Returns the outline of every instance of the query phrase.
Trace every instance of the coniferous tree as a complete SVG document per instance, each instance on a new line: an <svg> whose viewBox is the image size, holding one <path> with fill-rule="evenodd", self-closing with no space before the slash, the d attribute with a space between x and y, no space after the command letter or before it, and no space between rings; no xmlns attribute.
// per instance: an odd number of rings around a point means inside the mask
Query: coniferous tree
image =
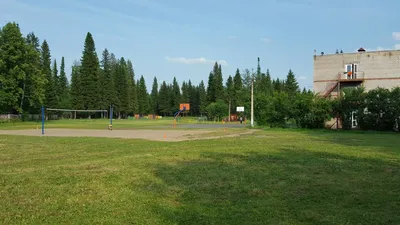
<svg viewBox="0 0 400 225"><path fill-rule="evenodd" d="M179 110L179 106L181 97L180 88L178 83L175 77L173 78L172 89L172 94L171 98L172 102L171 109L172 112L175 112Z"/></svg>
<svg viewBox="0 0 400 225"><path fill-rule="evenodd" d="M234 94L232 103L232 107L235 109L238 105L239 106L238 104L243 94L242 92L243 88L243 84L242 77L240 73L239 69L237 69L235 75L233 79L234 87Z"/></svg>
<svg viewBox="0 0 400 225"><path fill-rule="evenodd" d="M100 109L101 96L99 94L99 72L100 70L99 65L99 61L97 55L93 38L90 32L88 32L85 39L83 54L81 59L80 76L80 84L83 106L84 109Z"/></svg>
<svg viewBox="0 0 400 225"><path fill-rule="evenodd" d="M100 104L102 109L108 109L113 103L116 98L115 86L114 81L112 74L111 56L108 50L109 49L104 49L102 53L101 65L100 82L100 88L99 92L101 100Z"/></svg>
<svg viewBox="0 0 400 225"><path fill-rule="evenodd" d="M60 99L59 98L60 89L61 89L59 85L59 81L58 72L57 62L55 58L53 61L52 74L53 83L55 90L56 96L55 96L57 100L57 105L56 105L57 107Z"/></svg>
<svg viewBox="0 0 400 225"><path fill-rule="evenodd" d="M291 69L290 69L287 75L287 77L285 83L285 90L288 94L289 96L293 96L297 93L299 92L299 86L294 74Z"/></svg>
<svg viewBox="0 0 400 225"><path fill-rule="evenodd" d="M59 84L60 91L59 94L59 107L62 108L70 108L70 102L69 87L68 80L66 76L65 69L65 60L62 56L60 69Z"/></svg>
<svg viewBox="0 0 400 225"><path fill-rule="evenodd" d="M74 109L84 109L84 106L81 91L82 91L81 86L81 78L80 71L81 65L80 67L80 62L76 61L73 64L72 68L71 77L71 107Z"/></svg>
<svg viewBox="0 0 400 225"><path fill-rule="evenodd" d="M122 57L117 64L116 69L115 79L115 83L116 87L118 87L116 94L118 101L115 105L115 112L118 113L118 117L120 120L121 116L126 116L129 110L129 91L128 76L127 71L128 73L127 64L124 58Z"/></svg>
<svg viewBox="0 0 400 225"><path fill-rule="evenodd" d="M45 97L46 101L45 100L46 107L51 108L53 108L57 106L57 100L56 95L57 97L56 88L56 84L51 72L51 56L49 46L46 40L44 40L41 47L41 66L43 74L45 74L47 81Z"/></svg>
<svg viewBox="0 0 400 225"><path fill-rule="evenodd" d="M268 68L267 70L265 80L265 92L268 96L272 95L274 90L273 89L271 76Z"/></svg>
<svg viewBox="0 0 400 225"><path fill-rule="evenodd" d="M158 86L158 82L156 77L154 77L152 88L151 95L151 113L156 114L158 114L159 110L159 99Z"/></svg>
<svg viewBox="0 0 400 225"><path fill-rule="evenodd" d="M160 113L164 116L170 114L170 106L169 91L168 87L165 81L162 82L159 92L159 107Z"/></svg>
<svg viewBox="0 0 400 225"><path fill-rule="evenodd" d="M207 95L204 83L205 82L201 81L198 88L199 96L199 109L200 113L206 112L207 102Z"/></svg>
<svg viewBox="0 0 400 225"><path fill-rule="evenodd" d="M207 98L208 104L209 104L216 101L215 86L215 81L214 77L215 77L213 73L211 72L209 75L208 79L207 92Z"/></svg>
<svg viewBox="0 0 400 225"><path fill-rule="evenodd" d="M219 65L218 66L217 61L214 66L214 78L215 92L215 96L216 100L223 100L224 93L223 82L222 72L221 65Z"/></svg>
<svg viewBox="0 0 400 225"><path fill-rule="evenodd" d="M129 88L129 103L130 109L129 111L134 113L137 112L139 105L138 107L137 90L137 86L135 80L135 75L132 62L129 60L127 61L128 73L128 78L130 87Z"/></svg>
<svg viewBox="0 0 400 225"><path fill-rule="evenodd" d="M230 102L231 108L232 113L234 109L234 108L232 103L234 99L235 95L234 82L232 76L229 76L226 82L226 101L228 102L228 106Z"/></svg>
<svg viewBox="0 0 400 225"><path fill-rule="evenodd" d="M138 83L138 96L139 108L139 112L140 114L144 114L148 113L149 109L149 97L147 91L147 89L143 75L142 75Z"/></svg>
<svg viewBox="0 0 400 225"><path fill-rule="evenodd" d="M181 96L181 102L179 103L188 103L189 101L189 95L188 84L184 81L182 82L181 91L182 95Z"/></svg>

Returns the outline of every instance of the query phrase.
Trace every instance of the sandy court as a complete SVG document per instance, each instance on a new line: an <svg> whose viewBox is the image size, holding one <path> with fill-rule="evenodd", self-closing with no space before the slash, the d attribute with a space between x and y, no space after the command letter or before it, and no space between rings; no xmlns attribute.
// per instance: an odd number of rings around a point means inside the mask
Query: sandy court
<svg viewBox="0 0 400 225"><path fill-rule="evenodd" d="M115 138L138 139L143 139L159 141L180 141L198 139L210 139L210 137L203 137L200 135L215 132L215 130L111 130L113 131L105 130L65 129L46 129L44 136L71 137L96 137ZM30 129L28 130L0 130L0 135L14 135L37 136L42 136L41 130ZM225 135L228 136L233 136L231 135Z"/></svg>

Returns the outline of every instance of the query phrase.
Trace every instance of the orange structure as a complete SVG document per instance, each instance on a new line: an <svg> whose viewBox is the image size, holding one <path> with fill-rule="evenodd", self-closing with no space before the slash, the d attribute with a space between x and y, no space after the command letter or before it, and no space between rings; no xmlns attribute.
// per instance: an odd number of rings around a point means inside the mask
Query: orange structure
<svg viewBox="0 0 400 225"><path fill-rule="evenodd" d="M188 103L184 103L180 104L180 110L183 111L181 110L188 111L190 110L190 104Z"/></svg>

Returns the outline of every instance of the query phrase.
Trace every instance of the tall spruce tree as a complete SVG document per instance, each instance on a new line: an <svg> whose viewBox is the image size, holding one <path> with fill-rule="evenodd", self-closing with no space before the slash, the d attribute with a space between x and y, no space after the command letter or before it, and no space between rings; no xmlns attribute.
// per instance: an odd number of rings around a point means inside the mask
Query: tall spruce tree
<svg viewBox="0 0 400 225"><path fill-rule="evenodd" d="M164 80L160 87L159 94L159 109L160 113L164 116L168 115L170 113L169 109L170 110L169 94L169 90L167 85L165 81Z"/></svg>
<svg viewBox="0 0 400 225"><path fill-rule="evenodd" d="M99 109L100 107L101 96L99 94L99 70L100 72L99 66L99 62L96 51L95 44L92 36L90 32L88 32L85 39L83 54L81 59L80 76L80 84L83 106L84 109Z"/></svg>
<svg viewBox="0 0 400 225"><path fill-rule="evenodd" d="M182 95L181 96L181 102L179 103L188 103L189 101L189 95L188 84L184 81L182 82L181 91Z"/></svg>
<svg viewBox="0 0 400 225"><path fill-rule="evenodd" d="M285 83L285 91L287 92L289 96L293 96L297 93L299 92L299 86L294 74L292 70L290 69L287 75Z"/></svg>
<svg viewBox="0 0 400 225"><path fill-rule="evenodd" d="M119 61L116 69L115 80L115 84L117 88L118 86L118 91L116 92L116 96L118 100L118 101L115 105L115 112L118 113L118 118L125 117L127 114L129 110L129 91L128 76L127 71L128 73L127 64L124 58L122 57Z"/></svg>
<svg viewBox="0 0 400 225"><path fill-rule="evenodd" d="M132 62L129 59L127 62L128 74L129 86L130 84L129 91L129 103L130 109L129 111L134 113L137 112L139 105L138 107L137 89L137 85L135 81L135 75Z"/></svg>
<svg viewBox="0 0 400 225"><path fill-rule="evenodd" d="M138 96L139 108L139 112L140 114L144 114L148 113L149 109L149 98L145 81L145 80L142 74L138 83Z"/></svg>
<svg viewBox="0 0 400 225"><path fill-rule="evenodd" d="M57 62L55 58L53 61L52 74L53 84L56 91L57 107L59 103L59 99L60 89L61 89L59 85L59 80L58 71Z"/></svg>
<svg viewBox="0 0 400 225"><path fill-rule="evenodd" d="M179 85L176 79L176 77L173 78L172 89L172 94L171 99L172 101L171 110L173 113L179 110L179 105L181 101L181 94Z"/></svg>
<svg viewBox="0 0 400 225"><path fill-rule="evenodd" d="M81 67L80 62L76 61L75 60L72 67L71 78L71 103L71 107L74 109L79 109L77 110L84 109L84 105L81 92L82 92L81 85L81 78L80 69Z"/></svg>
<svg viewBox="0 0 400 225"><path fill-rule="evenodd" d="M207 105L211 103L216 101L215 86L215 84L214 73L210 72L208 79L207 92L207 99L208 103Z"/></svg>
<svg viewBox="0 0 400 225"><path fill-rule="evenodd" d="M43 74L45 74L47 81L45 97L46 99L45 103L47 108L53 108L57 106L57 95L56 84L51 72L51 56L49 46L46 40L44 40L41 47L41 66Z"/></svg>
<svg viewBox="0 0 400 225"><path fill-rule="evenodd" d="M207 95L204 83L205 82L201 81L198 87L199 97L199 109L200 113L206 112L207 102Z"/></svg>
<svg viewBox="0 0 400 225"><path fill-rule="evenodd" d="M154 77L153 82L150 99L151 99L151 113L156 114L158 114L159 110L159 103L158 82L156 77Z"/></svg>
<svg viewBox="0 0 400 225"><path fill-rule="evenodd" d="M271 95L272 95L274 90L273 89L271 76L268 68L266 74L266 78L264 79L266 79L265 83L266 87L265 88L266 94L270 96Z"/></svg>
<svg viewBox="0 0 400 225"><path fill-rule="evenodd" d="M232 76L229 76L226 82L226 101L229 103L227 104L231 103L231 111L234 112L233 102L234 100L235 95L235 91L234 82Z"/></svg>
<svg viewBox="0 0 400 225"><path fill-rule="evenodd" d="M102 53L101 63L100 84L100 88L99 92L101 100L101 108L104 109L108 109L113 103L116 98L115 86L114 81L111 70L111 56L108 50L109 49L104 49Z"/></svg>
<svg viewBox="0 0 400 225"><path fill-rule="evenodd" d="M214 71L213 69L214 75L215 95L216 100L223 100L224 96L224 88L223 81L222 70L221 65L219 65L218 66L217 61L214 66Z"/></svg>
<svg viewBox="0 0 400 225"><path fill-rule="evenodd" d="M59 95L59 107L62 108L71 108L70 103L69 86L67 77L65 71L65 60L62 56L60 69L59 84L58 82L60 90Z"/></svg>

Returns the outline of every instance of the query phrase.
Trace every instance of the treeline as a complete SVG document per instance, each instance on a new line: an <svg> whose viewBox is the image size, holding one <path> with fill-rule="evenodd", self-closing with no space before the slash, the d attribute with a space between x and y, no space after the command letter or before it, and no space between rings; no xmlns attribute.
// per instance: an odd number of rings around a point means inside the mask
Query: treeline
<svg viewBox="0 0 400 225"><path fill-rule="evenodd" d="M245 70L241 72L237 69L236 74L227 78L224 83L221 65L216 62L208 77L207 86L202 80L197 86L189 80L179 84L175 76L170 83L163 81L160 85L155 77L149 94L143 74L137 80L131 60L122 57L118 58L105 48L99 58L97 54L94 40L90 32L86 35L81 60L73 62L70 83L65 72L65 64L63 56L59 67L56 59L52 60L50 47L46 40L41 41L32 31L24 38L17 23L7 23L0 32L0 113L28 114L38 114L42 105L48 108L87 110L98 109L108 109L111 104L117 117L124 118L133 114L155 114L167 116L172 115L179 110L179 103L191 103L190 115L208 114L209 118L218 118L227 117L228 112L214 109L231 107L231 112L235 112L237 106L245 106L245 114L250 115L250 92L252 77L255 79L254 93L271 93L275 91L291 90L293 85L297 85L294 75L290 70L286 80L272 79L268 71L262 74L259 63L256 73Z"/></svg>

